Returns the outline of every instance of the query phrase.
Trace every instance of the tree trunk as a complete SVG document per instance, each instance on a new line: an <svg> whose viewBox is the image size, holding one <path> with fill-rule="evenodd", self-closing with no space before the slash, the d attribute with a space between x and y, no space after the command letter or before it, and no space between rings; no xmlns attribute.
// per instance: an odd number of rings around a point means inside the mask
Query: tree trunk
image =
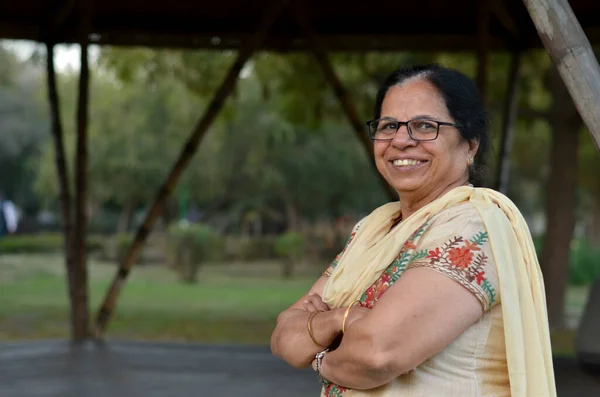
<svg viewBox="0 0 600 397"><path fill-rule="evenodd" d="M88 229L88 182L87 178L88 162L88 128L89 82L88 47L88 43L84 41L80 44L81 62L79 86L79 95L77 107L77 148L75 160L76 167L75 174L75 233L73 238L74 252L74 273L75 311L74 340L79 341L85 340L89 335L89 318L87 260L86 240Z"/></svg>
<svg viewBox="0 0 600 397"><path fill-rule="evenodd" d="M504 194L508 194L508 189L511 163L510 160L514 136L514 124L517 114L517 94L518 78L520 66L521 55L521 51L514 51L511 55L511 62L508 77L508 81L503 112L502 129L502 134L495 183L496 181L496 190Z"/></svg>
<svg viewBox="0 0 600 397"><path fill-rule="evenodd" d="M546 210L547 226L545 239L540 261L544 275L546 287L546 293L550 324L551 328L559 329L564 327L564 297L568 276L570 245L573 233L575 222L576 190L577 186L577 158L578 138L582 125L582 121L561 79L556 70L552 69L549 83L553 97L550 121L552 128L552 137L550 173L547 188L547 205Z"/></svg>
<svg viewBox="0 0 600 397"><path fill-rule="evenodd" d="M590 212L587 218L586 233L586 239L589 244L595 247L600 247L600 204L595 203L590 209Z"/></svg>
<svg viewBox="0 0 600 397"><path fill-rule="evenodd" d="M282 260L282 277L287 280L288 280L292 279L294 271L294 260L290 258L285 258L283 259Z"/></svg>
<svg viewBox="0 0 600 397"><path fill-rule="evenodd" d="M128 232L131 228L132 224L134 211L135 207L135 204L133 200L129 199L126 202L121 212L117 228L117 233L124 233Z"/></svg>
<svg viewBox="0 0 600 397"><path fill-rule="evenodd" d="M288 231L297 231L299 226L299 216L297 208L293 202L290 198L286 197L285 200L285 208L287 228Z"/></svg>
<svg viewBox="0 0 600 397"><path fill-rule="evenodd" d="M58 180L64 242L64 248L68 286L71 309L71 336L74 337L75 333L75 312L76 298L74 290L74 260L73 237L73 228L68 170L66 159L62 124L60 116L60 103L56 80L56 76L54 64L54 45L51 43L47 43L47 63L48 95L50 106L50 114L52 122L52 128L51 128L54 144L55 158Z"/></svg>

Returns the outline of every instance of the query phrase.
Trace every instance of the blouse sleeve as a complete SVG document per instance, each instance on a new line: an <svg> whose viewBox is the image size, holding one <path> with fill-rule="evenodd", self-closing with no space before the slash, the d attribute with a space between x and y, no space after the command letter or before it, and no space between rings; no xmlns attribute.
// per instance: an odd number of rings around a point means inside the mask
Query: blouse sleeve
<svg viewBox="0 0 600 397"><path fill-rule="evenodd" d="M490 245L488 233L482 219L471 204L461 205L458 209L450 209L439 215L430 225L427 231L418 242L417 250L424 253L420 259L411 262L407 268L425 267L435 271L459 283L473 294L482 304L485 312L500 302L497 271Z"/></svg>

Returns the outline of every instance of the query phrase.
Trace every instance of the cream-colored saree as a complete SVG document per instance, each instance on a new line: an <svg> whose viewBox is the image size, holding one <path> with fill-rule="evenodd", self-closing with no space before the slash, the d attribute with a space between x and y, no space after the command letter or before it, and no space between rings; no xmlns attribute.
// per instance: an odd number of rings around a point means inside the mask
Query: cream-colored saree
<svg viewBox="0 0 600 397"><path fill-rule="evenodd" d="M496 265L499 288L502 301L501 309L506 349L506 361L510 383L511 397L556 397L549 331L546 308L543 280L528 226L515 205L503 195L492 190L465 186L456 188L418 211L390 231L391 219L401 209L398 202L386 204L374 211L364 219L352 240L340 257L323 292L323 300L334 308L346 306L363 295L367 290L397 258L400 247L424 224L443 211L461 204L470 203L475 207L488 233L493 261ZM376 392L372 395L396 395L390 389L384 394Z"/></svg>

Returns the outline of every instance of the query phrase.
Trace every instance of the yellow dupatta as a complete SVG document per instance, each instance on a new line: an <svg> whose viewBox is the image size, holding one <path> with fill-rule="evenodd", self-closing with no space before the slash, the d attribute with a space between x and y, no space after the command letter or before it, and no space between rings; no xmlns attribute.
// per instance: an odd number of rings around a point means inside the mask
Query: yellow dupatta
<svg viewBox="0 0 600 397"><path fill-rule="evenodd" d="M400 209L400 202L388 203L378 208L364 219L353 240L339 259L336 267L324 288L322 299L333 308L343 307L360 298L364 291L373 284L396 257L400 248L415 230L435 215L447 208L468 201L474 205L481 217L488 232L495 263L497 267L503 317L507 362L512 397L556 397L549 328L547 316L543 278L528 227L519 210L507 197L493 190L463 186L454 189L416 212L389 232L390 220Z"/></svg>

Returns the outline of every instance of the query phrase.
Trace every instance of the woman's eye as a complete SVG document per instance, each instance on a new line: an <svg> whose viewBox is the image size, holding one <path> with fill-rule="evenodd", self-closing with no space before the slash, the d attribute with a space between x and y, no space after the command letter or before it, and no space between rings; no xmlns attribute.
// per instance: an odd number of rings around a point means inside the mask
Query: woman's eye
<svg viewBox="0 0 600 397"><path fill-rule="evenodd" d="M399 124L391 122L393 123L386 123L382 125L380 129L385 130L396 130L398 129L398 125Z"/></svg>
<svg viewBox="0 0 600 397"><path fill-rule="evenodd" d="M432 130L436 128L434 124L433 124L429 122L421 121L417 123L417 128L421 130Z"/></svg>

